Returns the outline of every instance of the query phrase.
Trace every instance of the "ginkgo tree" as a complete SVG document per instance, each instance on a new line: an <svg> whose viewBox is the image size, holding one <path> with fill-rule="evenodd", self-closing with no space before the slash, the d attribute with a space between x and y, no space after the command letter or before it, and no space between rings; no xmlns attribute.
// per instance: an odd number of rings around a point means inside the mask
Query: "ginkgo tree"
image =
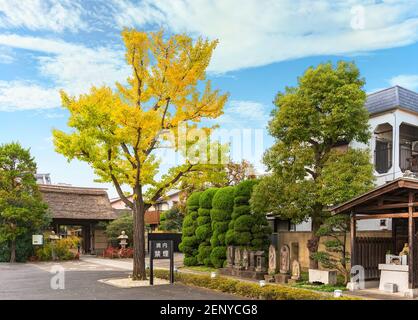
<svg viewBox="0 0 418 320"><path fill-rule="evenodd" d="M90 88L89 93L73 97L61 91L62 106L70 112L68 126L73 129L69 134L59 130L53 130L54 142L56 151L64 155L69 161L75 158L86 162L92 167L101 182L112 182L121 199L133 212L133 235L134 257L133 280L146 279L144 217L146 210L170 189L178 186L187 175L200 171L218 170L218 162L223 158L219 151L209 152L211 144L216 147L220 143L210 142L210 135L212 128L203 126L202 119L216 118L221 115L228 96L212 89L210 80L206 80L206 71L217 42L199 38L195 40L184 34L177 34L166 37L163 32L142 32L127 28L121 33L126 49L125 60L133 71L126 84L116 83L115 89L106 86ZM160 149L170 147L179 155L180 161L169 166L164 174L159 172L164 160L159 155ZM133 193L132 202L123 191L124 186L129 186Z"/></svg>

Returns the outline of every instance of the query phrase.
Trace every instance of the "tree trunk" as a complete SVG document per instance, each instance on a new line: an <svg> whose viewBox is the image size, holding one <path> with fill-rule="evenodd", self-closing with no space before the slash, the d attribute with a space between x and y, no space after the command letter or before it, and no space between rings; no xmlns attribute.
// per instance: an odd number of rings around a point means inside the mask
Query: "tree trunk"
<svg viewBox="0 0 418 320"><path fill-rule="evenodd" d="M312 255L318 252L320 237L316 235L316 234L319 229L321 225L321 220L320 222L318 218L312 218L312 235L311 239L309 239L307 243L307 247L309 251L309 268L312 269L318 269L318 261L314 259L313 259Z"/></svg>
<svg viewBox="0 0 418 320"><path fill-rule="evenodd" d="M10 263L15 263L16 261L16 241L14 238L12 241L11 239L10 250Z"/></svg>
<svg viewBox="0 0 418 320"><path fill-rule="evenodd" d="M142 192L141 186L136 186L134 189L134 194L133 225L133 246L134 250L133 257L133 280L147 280L145 262L145 224L144 220L145 212L145 207Z"/></svg>

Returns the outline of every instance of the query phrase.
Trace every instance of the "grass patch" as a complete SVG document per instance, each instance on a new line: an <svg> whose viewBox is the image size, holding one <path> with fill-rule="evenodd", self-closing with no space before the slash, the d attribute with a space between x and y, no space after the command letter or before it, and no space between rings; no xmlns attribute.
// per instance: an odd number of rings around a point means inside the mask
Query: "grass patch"
<svg viewBox="0 0 418 320"><path fill-rule="evenodd" d="M247 298L254 299L277 300L359 300L355 298L345 297L335 298L331 295L302 288L298 288L285 285L270 284L263 287L260 287L258 283L249 282L223 277L212 278L208 275L201 275L181 273L176 273L175 277L175 281L187 285L206 288L232 294L235 294ZM168 270L154 270L155 277L164 279L168 279L169 274Z"/></svg>
<svg viewBox="0 0 418 320"><path fill-rule="evenodd" d="M201 266L185 266L178 269L187 270L203 272L215 272L219 269L213 268L215 267Z"/></svg>
<svg viewBox="0 0 418 320"><path fill-rule="evenodd" d="M310 283L307 281L301 281L291 285L292 287L301 288L318 291L323 292L334 292L334 290L341 290L345 291L348 289L343 285L337 285L333 286L333 285L320 284Z"/></svg>

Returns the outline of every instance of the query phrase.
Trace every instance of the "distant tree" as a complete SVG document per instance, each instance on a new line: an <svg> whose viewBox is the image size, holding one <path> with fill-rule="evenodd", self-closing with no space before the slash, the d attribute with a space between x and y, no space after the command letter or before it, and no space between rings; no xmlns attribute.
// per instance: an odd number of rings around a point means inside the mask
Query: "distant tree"
<svg viewBox="0 0 418 320"><path fill-rule="evenodd" d="M287 87L284 93L279 93L274 101L276 108L273 112L269 127L270 134L275 138L275 144L265 153L264 162L273 174L263 179L253 193L252 205L255 212L275 213L279 216L297 223L311 219L313 235L307 244L310 255L310 268L318 268L318 262L311 256L317 252L320 238L316 233L328 215L326 210L327 204L339 202L340 186L335 192L325 186L323 178L327 166L334 162L329 160L337 143L343 142L348 143L354 140L367 143L370 136L368 121L368 112L364 106L366 95L363 89L364 83L355 64L341 61L335 67L330 63L308 68L299 79L297 87ZM359 176L354 176L353 180L363 184L363 177L367 181L370 176L363 176L362 170L357 170L358 163L352 161L347 170L355 173L360 172ZM333 179L341 182L341 186L350 190L352 187L335 174ZM342 153L339 157L346 157Z"/></svg>
<svg viewBox="0 0 418 320"><path fill-rule="evenodd" d="M163 212L160 217L160 222L159 229L165 231L181 231L182 227L183 220L183 216L180 211L177 205L175 205L170 209L166 211Z"/></svg>
<svg viewBox="0 0 418 320"><path fill-rule="evenodd" d="M122 231L125 231L127 236L129 237L128 240L129 244L132 244L133 234L133 218L131 213L127 213L123 215L112 221L106 225L105 233L109 239L114 240L115 240L120 236Z"/></svg>
<svg viewBox="0 0 418 320"><path fill-rule="evenodd" d="M37 187L35 176L36 170L36 164L30 154L29 149L24 149L18 142L0 145L0 243L7 242L10 253L10 263L16 262L16 251L18 239L29 239L32 233L38 232L49 224L50 218L47 212L47 205L42 201L40 193Z"/></svg>
<svg viewBox="0 0 418 320"><path fill-rule="evenodd" d="M245 180L250 179L254 179L256 178L254 165L252 164L246 160L242 160L240 163L230 162L226 164L227 185L236 185Z"/></svg>

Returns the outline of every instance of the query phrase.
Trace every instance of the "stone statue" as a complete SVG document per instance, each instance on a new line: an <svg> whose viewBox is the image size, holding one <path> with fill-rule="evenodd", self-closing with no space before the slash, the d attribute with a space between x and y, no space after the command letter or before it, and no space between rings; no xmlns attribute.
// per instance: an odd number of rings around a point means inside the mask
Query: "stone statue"
<svg viewBox="0 0 418 320"><path fill-rule="evenodd" d="M231 268L232 267L233 267L234 262L235 248L234 246L228 246L227 249L227 267Z"/></svg>
<svg viewBox="0 0 418 320"><path fill-rule="evenodd" d="M247 270L249 266L249 253L247 249L244 249L242 255L242 266L244 270Z"/></svg>
<svg viewBox="0 0 418 320"><path fill-rule="evenodd" d="M242 267L242 264L241 249L237 248L235 249L234 264L234 268L239 269L239 271Z"/></svg>
<svg viewBox="0 0 418 320"><path fill-rule="evenodd" d="M249 268L247 268L251 271L254 271L255 269L256 263L255 259L256 261L256 255L255 257L256 252L254 251L250 251L249 254Z"/></svg>
<svg viewBox="0 0 418 320"><path fill-rule="evenodd" d="M407 243L405 243L403 249L399 254L401 256L408 255L409 253L409 244Z"/></svg>
<svg viewBox="0 0 418 320"><path fill-rule="evenodd" d="M289 273L290 269L290 251L288 246L287 245L283 245L281 248L280 253L280 273L284 273L285 274Z"/></svg>
<svg viewBox="0 0 418 320"><path fill-rule="evenodd" d="M268 273L271 274L275 274L277 271L277 254L276 249L274 245L270 245L269 248L269 256Z"/></svg>
<svg viewBox="0 0 418 320"><path fill-rule="evenodd" d="M292 265L292 274L291 279L298 280L300 279L300 264L297 260L293 260Z"/></svg>

